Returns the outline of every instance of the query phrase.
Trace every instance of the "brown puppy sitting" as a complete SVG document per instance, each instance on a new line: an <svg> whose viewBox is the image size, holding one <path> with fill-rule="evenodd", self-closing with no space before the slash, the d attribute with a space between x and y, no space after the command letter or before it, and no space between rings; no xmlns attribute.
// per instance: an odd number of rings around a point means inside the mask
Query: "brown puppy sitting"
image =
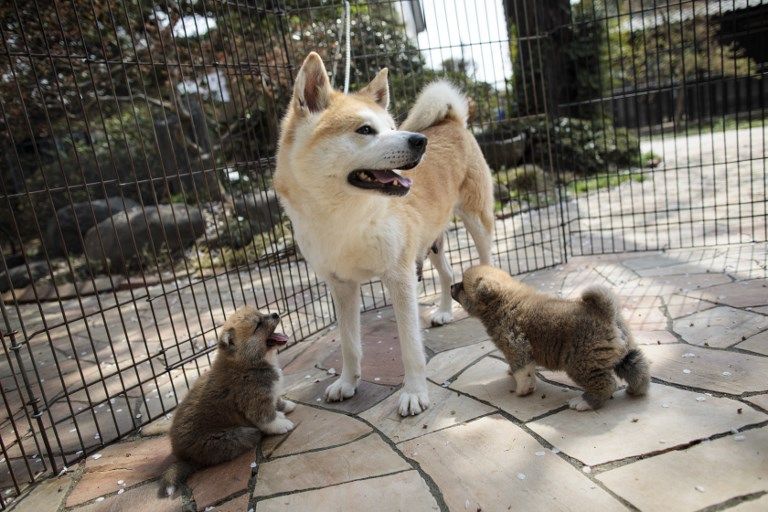
<svg viewBox="0 0 768 512"><path fill-rule="evenodd" d="M464 281L452 286L452 296L471 315L479 318L496 345L504 354L516 383L516 395L522 396L532 393L535 387L535 365L538 364L552 370L562 370L586 391L569 402L571 408L581 411L599 408L611 397L616 387L613 372L628 383L627 394L642 395L646 393L650 380L648 362L635 343L626 323L617 308L613 294L605 288L594 286L584 291L580 299L574 300L559 299L539 292L515 279L500 269L482 265L470 268L464 275Z"/></svg>
<svg viewBox="0 0 768 512"><path fill-rule="evenodd" d="M264 314L252 307L244 307L234 312L225 322L221 330L216 358L209 371L200 376L176 410L169 433L173 452L178 461L169 467L163 475L161 490L169 496L173 495L177 486L198 468L217 464L230 460L255 447L263 434L284 434L295 426L284 414L293 411L295 404L280 397L282 373L277 361L277 349L288 341L287 335L274 332L280 317L276 314Z"/></svg>

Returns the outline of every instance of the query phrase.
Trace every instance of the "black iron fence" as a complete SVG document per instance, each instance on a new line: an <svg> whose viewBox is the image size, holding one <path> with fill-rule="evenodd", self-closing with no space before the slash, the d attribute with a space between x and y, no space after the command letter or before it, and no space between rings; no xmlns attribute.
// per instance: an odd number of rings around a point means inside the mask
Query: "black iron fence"
<svg viewBox="0 0 768 512"><path fill-rule="evenodd" d="M0 506L5 506L37 477L58 471L171 411L210 359L218 325L233 308L245 303L283 313L283 327L297 342L330 325L335 318L331 297L300 256L270 185L280 119L298 64L311 49L321 54L337 86L343 81L343 2L335 0L144 1L140 0L7 1L0 4L0 279L3 355L0 359L0 390L5 408L0 429ZM766 240L765 113L768 6L761 1L380 0L351 2L351 84L365 84L381 66L390 68L394 115L401 120L421 87L441 75L459 83L471 99L470 124L495 175L497 219L495 255L499 264L517 274L555 265L577 255ZM460 223L448 231L449 256L457 270L472 263L475 254ZM363 287L364 307L372 310L388 303L380 282ZM423 295L434 293L434 274L426 269Z"/></svg>

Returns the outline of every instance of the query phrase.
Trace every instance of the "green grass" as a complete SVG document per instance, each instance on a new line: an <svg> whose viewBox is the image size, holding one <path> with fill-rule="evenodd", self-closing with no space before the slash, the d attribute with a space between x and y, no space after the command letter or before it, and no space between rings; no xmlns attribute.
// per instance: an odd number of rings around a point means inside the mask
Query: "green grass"
<svg viewBox="0 0 768 512"><path fill-rule="evenodd" d="M566 187L567 192L575 195L579 195L601 189L614 187L630 180L641 183L646 179L643 174L622 174L620 175L605 175L586 178L579 178L567 184Z"/></svg>

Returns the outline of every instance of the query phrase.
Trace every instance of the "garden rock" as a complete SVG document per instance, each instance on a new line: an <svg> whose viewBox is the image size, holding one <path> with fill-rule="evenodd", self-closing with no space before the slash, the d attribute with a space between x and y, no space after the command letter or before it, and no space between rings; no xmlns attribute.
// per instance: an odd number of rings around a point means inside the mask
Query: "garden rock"
<svg viewBox="0 0 768 512"><path fill-rule="evenodd" d="M279 223L281 218L281 212L278 200L276 194L272 189L265 191L248 191L242 194L235 194L234 201L234 209L236 214L241 217L248 220L254 232L262 232L270 230L273 226Z"/></svg>
<svg viewBox="0 0 768 512"><path fill-rule="evenodd" d="M100 222L119 212L131 209L140 205L130 198L114 197L77 203L63 207L56 211L56 217L49 220L46 227L44 243L49 256L79 255L84 251L78 231L78 227L84 238L89 229ZM59 228L62 232L59 237ZM56 221L58 217L58 226Z"/></svg>
<svg viewBox="0 0 768 512"><path fill-rule="evenodd" d="M92 264L100 263L116 271L123 271L140 262L154 263L156 254L159 259L176 254L205 232L205 223L200 210L196 207L180 204L150 206L119 213L101 222L89 230L85 238L85 252Z"/></svg>
<svg viewBox="0 0 768 512"><path fill-rule="evenodd" d="M21 288L28 285L49 274L49 265L44 261L30 262L28 270L26 265L22 265L11 268L6 272L0 272L0 292L6 292L13 288Z"/></svg>

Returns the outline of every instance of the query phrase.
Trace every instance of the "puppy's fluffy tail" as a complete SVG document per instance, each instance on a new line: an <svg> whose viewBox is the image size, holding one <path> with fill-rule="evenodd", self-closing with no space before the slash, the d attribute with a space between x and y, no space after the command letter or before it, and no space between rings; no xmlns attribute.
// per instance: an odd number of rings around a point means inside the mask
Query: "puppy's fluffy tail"
<svg viewBox="0 0 768 512"><path fill-rule="evenodd" d="M617 375L628 383L627 393L633 395L643 395L647 392L650 382L649 363L639 348L631 348L620 362L615 365L614 370Z"/></svg>
<svg viewBox="0 0 768 512"><path fill-rule="evenodd" d="M185 482L189 475L196 471L198 467L190 463L183 461L176 461L167 468L160 481L159 497L169 497L173 496L180 485Z"/></svg>
<svg viewBox="0 0 768 512"><path fill-rule="evenodd" d="M418 132L447 119L453 119L465 127L467 121L469 108L467 98L451 83L445 80L439 80L430 84L423 89L409 113L406 119L400 126L400 130Z"/></svg>
<svg viewBox="0 0 768 512"><path fill-rule="evenodd" d="M618 314L618 310L616 300L614 294L608 289L602 286L596 285L590 287L583 291L581 298L583 302L587 304L596 310L605 317L611 318Z"/></svg>

